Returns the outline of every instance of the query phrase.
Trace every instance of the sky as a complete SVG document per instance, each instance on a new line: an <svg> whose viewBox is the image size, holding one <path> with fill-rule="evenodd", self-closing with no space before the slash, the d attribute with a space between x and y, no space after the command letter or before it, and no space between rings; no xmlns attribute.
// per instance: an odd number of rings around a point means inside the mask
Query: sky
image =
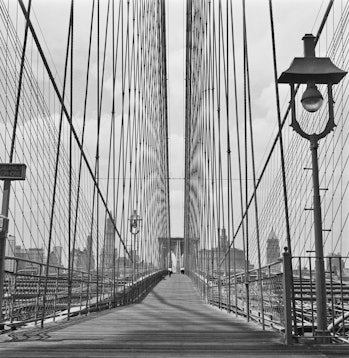
<svg viewBox="0 0 349 358"><path fill-rule="evenodd" d="M170 174L171 224L171 236L183 236L184 168L184 119L185 85L185 22L186 0L166 0L167 16L168 80L169 124ZM257 136L256 152L261 155L257 160L257 168L261 166L266 153L275 134L276 129L274 84L272 63L271 38L269 14L269 2L260 0L246 0L247 20L247 31L250 60L252 96L256 132ZM303 54L303 45L301 40L304 34L316 32L323 14L327 5L327 1L311 0L274 0L273 5L278 67L279 74L289 66L293 58ZM57 0L48 2L44 0L34 0L36 15L45 38L46 44L53 61L63 61L66 31L60 31L54 19L59 17L61 28L67 28L68 18L69 0ZM232 0L236 20L237 57L242 64L242 41L241 0ZM86 27L89 9L82 0L77 0L74 5L78 7L79 14L75 16ZM79 42L83 43L87 41L85 33L79 33L76 24L76 32L75 45L78 51ZM284 106L287 102L287 89L281 86L281 102ZM95 143L91 144L90 153L93 153ZM74 65L79 67L79 61ZM49 11L54 7L55 11ZM61 67L58 62L57 68Z"/></svg>
<svg viewBox="0 0 349 358"><path fill-rule="evenodd" d="M171 234L172 237L183 237L184 199L184 121L185 99L185 20L186 0L165 0L167 13L168 88L169 120ZM272 141L275 137L277 127L274 80L272 61L271 37L269 13L269 0L246 0L248 49L249 53L252 95L253 123L256 136L256 157L257 173L263 165ZM316 33L328 3L324 0L272 0L273 6L278 74L287 69L294 57L303 55L302 37L307 33ZM70 0L33 0L33 6L39 27L39 36L45 44L45 51L55 71L57 82L62 81L69 13ZM75 54L76 88L83 84L82 77L85 70L86 44L88 39L84 29L88 28L91 2L84 0L75 0L76 15L74 46ZM242 31L241 0L232 0L234 11L238 71L242 71ZM95 148L95 124L89 121L86 142L86 148L93 164ZM287 86L279 86L282 109L285 109L289 99ZM74 117L81 120L81 110L77 108ZM111 81L106 83L107 93L111 93ZM336 17L340 7L339 3L331 16ZM101 128L102 134L108 132L109 126ZM76 89L76 97L82 96L82 91ZM107 0L101 0L101 6L106 6ZM91 105L90 111L95 113L96 109ZM222 0L223 7L228 0ZM243 83L237 83L241 90ZM325 47L320 42L320 50ZM101 146L108 146L105 141Z"/></svg>
<svg viewBox="0 0 349 358"><path fill-rule="evenodd" d="M168 16L168 34L169 62L168 66L169 104L170 151L171 225L172 236L183 236L184 166L184 112L185 90L185 18L186 2L182 0L167 0ZM276 130L275 92L273 76L270 21L269 17L269 2L260 0L247 1L247 28L251 70L251 85L253 92L254 123L257 142L256 152L260 154L257 160L257 168L261 166L272 140L275 136ZM294 57L303 55L303 43L301 39L305 33L315 33L327 5L327 1L305 0L301 1L293 0L274 0L273 5L278 67L279 74L288 68ZM236 28L238 48L237 55L242 59L241 1L233 0L233 5L236 10L237 24ZM287 89L280 86L281 102L284 106L288 100Z"/></svg>

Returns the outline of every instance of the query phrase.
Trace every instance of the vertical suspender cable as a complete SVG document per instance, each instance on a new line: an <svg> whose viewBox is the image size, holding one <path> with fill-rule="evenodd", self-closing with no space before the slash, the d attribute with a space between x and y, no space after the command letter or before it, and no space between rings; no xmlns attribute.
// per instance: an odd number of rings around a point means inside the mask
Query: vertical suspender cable
<svg viewBox="0 0 349 358"><path fill-rule="evenodd" d="M10 153L9 158L9 162L12 163L14 155L15 146L16 138L16 133L18 121L20 101L21 99L22 84L25 66L25 56L26 52L28 35L29 25L29 21L31 6L31 0L29 0L27 13L26 14L26 24L22 52L20 68L18 88L17 91L16 103L13 128L11 143Z"/></svg>
<svg viewBox="0 0 349 358"><path fill-rule="evenodd" d="M16 104L12 135L10 152L9 159L9 163L13 162L16 138L16 133L18 121L20 100L21 98L22 84L25 65L25 55L26 51L28 34L29 24L29 19L31 7L31 0L29 0L28 6L28 10L26 14L26 23L22 53L20 69L19 80L17 92ZM0 286L1 284L0 293L0 308L2 307L3 293L3 288L4 278L3 274L5 265L5 250L6 240L1 238L0 243ZM5 180L3 187L3 196L2 203L1 214L8 218L9 210L11 180ZM0 320L2 320L2 314L0 311Z"/></svg>
<svg viewBox="0 0 349 358"><path fill-rule="evenodd" d="M187 244L188 238L189 218L186 216L189 212L189 201L190 165L190 123L191 119L190 112L191 102L190 104L191 96L191 70L190 66L191 60L191 55L192 47L191 49L192 25L192 9L193 3L190 1L187 2L186 29L186 76L185 81L186 81L185 122L185 179L184 186L185 184L184 203L184 233L185 255L185 270L187 271L189 267L187 258L188 254L188 249Z"/></svg>
<svg viewBox="0 0 349 358"><path fill-rule="evenodd" d="M46 309L46 300L48 280L49 272L50 254L52 238L53 231L54 209L55 211L56 194L57 188L58 172L60 155L62 131L64 110L63 109L63 103L61 107L59 130L58 134L56 155L55 170L54 180L53 195L52 199L50 220L49 233L47 255L46 266L46 270L43 299L43 304L41 322L41 326L43 328ZM64 75L63 86L63 97L62 99L64 103L67 73L69 53L69 50L71 38L72 12L70 16L66 54Z"/></svg>
<svg viewBox="0 0 349 358"><path fill-rule="evenodd" d="M242 165L241 160L242 156L241 151L239 123L238 101L237 88L237 75L236 66L235 43L234 21L232 0L228 3L230 4L231 29L232 39L232 52L233 62L234 84L234 97L235 107L236 129L237 148L238 156L238 164L240 201L241 220L243 220L244 215L243 198L242 169ZM242 235L243 251L245 256L246 247L245 243L246 241L245 236L246 236L244 223L242 221ZM235 247L235 235L230 242L229 249L233 244L233 250ZM234 275L236 274L236 265L235 249L234 252ZM236 277L235 278L235 290L237 290L237 286ZM237 294L235 300L235 305L237 306ZM236 311L237 314L237 307ZM246 264L245 267L246 270Z"/></svg>
<svg viewBox="0 0 349 358"><path fill-rule="evenodd" d="M100 110L99 111L101 117L103 100L104 86L105 64L107 47L108 31L110 11L110 0L108 0L106 23L105 28L104 47L103 56L102 73L102 77L100 86L99 103ZM107 216L111 222L114 220L108 210L105 210L104 221L103 241L102 256L101 272L102 282L102 294L104 291L104 280L105 274L104 270L105 266L105 255L106 253L105 248L105 244L107 227L106 222L107 224ZM110 132L108 160L106 194L106 200L108 203L109 191L110 164L111 155L110 151L112 138L112 129ZM108 259L110 262L110 253L108 253ZM112 122L111 125L112 128Z"/></svg>
<svg viewBox="0 0 349 358"><path fill-rule="evenodd" d="M92 4L89 41L88 57L86 75L85 95L84 102L83 126L82 139L82 146L84 143L84 139L86 119L87 105L87 100L88 96L90 64L92 43L92 39L94 16L95 0L93 0ZM90 303L89 305L90 299L91 273L91 269L93 258L93 233L92 229L93 227L91 222L91 228L89 232L89 237L87 251L88 249L88 275L87 286L86 293L87 291L86 301L86 305L88 308L87 312L89 311ZM82 152L80 152L79 171L78 187L76 209L75 223L74 236L74 241L75 243L76 230L78 210L79 206L80 184L81 179L82 159ZM95 205L92 205L92 211L94 210L93 207ZM92 223L92 217L91 220Z"/></svg>
<svg viewBox="0 0 349 358"><path fill-rule="evenodd" d="M99 149L100 123L101 118L100 107L100 0L97 0L97 89L97 140L95 161L96 169L96 178L97 186L99 186ZM97 282L96 285L96 300L97 312L99 309L99 302L100 304L99 296L100 292L99 288L100 286L99 279L100 281L99 260L100 259L99 244L99 196L97 196L96 201L96 270L97 274L96 278Z"/></svg>
<svg viewBox="0 0 349 358"><path fill-rule="evenodd" d="M285 164L284 151L282 131L282 124L280 106L279 92L277 78L277 71L276 50L275 41L274 20L273 15L272 0L269 0L269 8L271 27L272 46L273 56L274 80L275 86L278 127L279 132L278 133L280 153L281 166L283 186L283 194L285 215L286 231L286 239L289 253L292 258L292 252L290 232L289 214L288 201L287 188L286 175ZM295 329L297 328L296 316L296 311L295 302L292 298L293 308L293 321ZM292 297L294 297L293 275L291 274L291 284ZM290 265L291 269L291 273L292 273L292 259Z"/></svg>
<svg viewBox="0 0 349 358"><path fill-rule="evenodd" d="M170 184L169 177L169 140L168 117L169 115L168 110L167 77L167 58L166 35L166 15L165 2L161 2L162 12L161 11L162 25L162 59L164 70L163 68L162 84L164 87L164 111L163 115L165 128L165 155L166 169L165 167L166 175L166 182L167 204L167 247L170 247L171 226L170 219L170 201L169 188Z"/></svg>
<svg viewBox="0 0 349 358"><path fill-rule="evenodd" d="M282 131L282 125L280 109L280 105L279 92L277 78L277 63L276 59L275 36L274 25L272 4L272 0L269 0L269 7L271 27L272 46L273 54L273 59L274 77L276 98L276 102L278 123L278 127L279 133L278 132L279 141L280 155L282 175L283 187L283 194L285 215L286 231L286 238L288 249L292 256L292 251L290 233L289 213L288 202L287 188L286 175L285 164L284 149Z"/></svg>
<svg viewBox="0 0 349 358"><path fill-rule="evenodd" d="M45 68L50 79L52 85L59 101L63 111L68 121L71 121L70 116L68 111L64 103L63 99L46 58L33 26L30 20L27 16L27 11L23 3L23 0L18 0L24 16L28 19L29 25L30 30L37 47ZM73 134L77 145L82 154L85 164L90 175L94 185L94 189L98 194L101 201L108 212L109 217L112 216L107 206L107 204L99 186L97 184L96 178L96 174L89 163L87 156L82 146L78 136L75 130L73 124ZM114 221L112 221L115 230L126 253L129 255L127 248L123 239Z"/></svg>
<svg viewBox="0 0 349 358"><path fill-rule="evenodd" d="M247 208L248 196L248 147L247 124L247 77L246 73L247 69L246 46L246 11L245 0L242 0L243 12L243 37L244 49L243 54L244 92L244 140L245 162L245 203ZM249 321L250 317L249 300L250 302L249 295L249 221L249 217L248 212L246 209L245 218L246 242L245 246L246 250L244 254L245 258L245 277L246 299L246 308L247 320Z"/></svg>
<svg viewBox="0 0 349 358"><path fill-rule="evenodd" d="M111 117L112 125L112 174L112 191L114 219L116 223L116 186L116 167L115 162L116 158L115 154L115 134L116 130L115 117L115 95L116 75L115 71L116 61L115 39L115 3L113 0L112 5L112 71L112 109ZM113 236L114 240L113 245L113 264L112 269L113 299L113 307L117 307L116 296L117 289L116 276L116 247L115 232L113 232Z"/></svg>
<svg viewBox="0 0 349 358"><path fill-rule="evenodd" d="M258 204L256 188L257 184L256 177L255 161L254 146L254 142L252 122L251 94L250 86L249 65L248 51L247 42L247 36L246 19L244 19L245 27L245 42L244 42L246 61L246 71L247 93L247 101L249 117L250 138L251 154L252 169L253 181L254 200L256 232L257 246L258 266L259 274L258 278L260 291L260 297L262 317L262 326L265 330L264 311L264 306L262 278L262 274L261 267L262 267L261 260L260 243L260 239L258 209ZM246 205L247 203L247 196L246 198Z"/></svg>
<svg viewBox="0 0 349 358"><path fill-rule="evenodd" d="M74 0L71 0L71 35L70 58L70 114L71 122L70 120L69 143L69 187L68 210L68 315L67 319L70 320L70 315L72 288L73 270L74 254L74 250L72 246L71 237L72 232L71 228L72 224L71 222L72 202L72 167L73 163L72 150L72 143L73 136L72 132L73 112L73 51L74 13Z"/></svg>
<svg viewBox="0 0 349 358"><path fill-rule="evenodd" d="M279 135L280 131L279 130L274 140L266 160L259 176L259 180L256 187L257 189L261 182L270 161L275 148L279 141ZM323 28L326 23L327 19L332 7L334 0L330 0L322 21L319 27L315 40L315 44L317 43L322 32ZM242 218L239 224L236 229L233 239L236 237L240 229L244 230L243 225L243 221L245 220L246 212L248 211L251 204L254 198L253 193L250 198L244 213L243 212ZM282 129L285 124L289 113L291 109L291 102L287 108L283 117L281 124ZM295 88L295 95L300 87L298 84Z"/></svg>

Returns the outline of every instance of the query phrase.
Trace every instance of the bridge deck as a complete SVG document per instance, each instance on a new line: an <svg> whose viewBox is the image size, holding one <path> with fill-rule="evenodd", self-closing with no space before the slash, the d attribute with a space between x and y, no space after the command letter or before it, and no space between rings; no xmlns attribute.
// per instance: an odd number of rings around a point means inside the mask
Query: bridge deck
<svg viewBox="0 0 349 358"><path fill-rule="evenodd" d="M73 319L69 322L55 324L43 329L22 329L11 334L0 336L0 356L5 357L75 357L170 357L174 356L187 357L316 357L331 357L343 354L331 347L296 346L291 348L284 346L280 335L274 332L262 331L257 325L250 323L204 304L193 287L188 277L183 275L174 275L159 283L151 293L141 303ZM326 351L333 353L327 355Z"/></svg>

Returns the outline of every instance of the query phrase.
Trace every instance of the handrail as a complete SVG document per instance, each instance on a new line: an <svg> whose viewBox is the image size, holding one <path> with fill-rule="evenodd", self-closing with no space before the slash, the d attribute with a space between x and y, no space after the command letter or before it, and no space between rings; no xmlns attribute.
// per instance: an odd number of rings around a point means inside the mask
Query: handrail
<svg viewBox="0 0 349 358"><path fill-rule="evenodd" d="M72 296L68 303L68 275L61 274L66 268L53 265L48 266L57 271L48 277L48 288L45 300L45 310L43 310L43 296L42 296L44 280L42 279L44 270L41 269L47 264L16 257L7 256L5 260L11 260L38 265L39 271L34 274L29 274L18 272L17 265L14 271L5 270L4 297L2 310L4 314L4 321L0 322L1 330L14 326L23 325L33 322L50 319L57 320L70 317L79 314L88 314L93 311L116 307L133 303L139 301L155 285L162 279L166 272L155 268L151 273L147 270L140 272L136 280L132 282L132 277L115 277L115 281L107 275L98 276L82 271L75 270L72 279ZM67 305L72 305L69 311ZM28 280L28 276L35 279Z"/></svg>

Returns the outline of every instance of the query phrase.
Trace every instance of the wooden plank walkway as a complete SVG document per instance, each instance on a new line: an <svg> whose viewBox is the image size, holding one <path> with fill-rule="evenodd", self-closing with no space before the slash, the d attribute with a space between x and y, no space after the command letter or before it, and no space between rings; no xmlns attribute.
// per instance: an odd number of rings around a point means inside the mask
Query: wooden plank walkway
<svg viewBox="0 0 349 358"><path fill-rule="evenodd" d="M262 331L259 326L204 304L187 276L181 275L175 275L160 282L148 296L140 303L91 315L87 317L77 317L68 322L52 324L44 329L22 329L7 335L0 336L0 357L7 357L146 357L261 357L326 357L349 356L349 350L332 346L313 347L298 345L289 348L282 343L282 337L277 333L269 331Z"/></svg>

